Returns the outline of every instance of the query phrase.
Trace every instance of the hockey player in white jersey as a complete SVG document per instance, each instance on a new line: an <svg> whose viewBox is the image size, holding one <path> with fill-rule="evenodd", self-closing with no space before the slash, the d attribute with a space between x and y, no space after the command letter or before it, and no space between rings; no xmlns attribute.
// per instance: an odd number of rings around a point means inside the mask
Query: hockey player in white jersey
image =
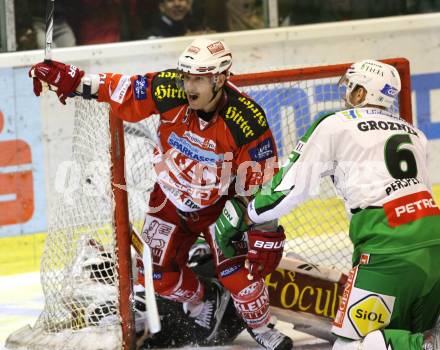
<svg viewBox="0 0 440 350"><path fill-rule="evenodd" d="M272 220L288 213L304 200L317 192L321 177L330 175L339 194L344 199L351 216L349 232L354 247L353 266L331 331L338 337L332 349L341 350L369 349L380 350L415 350L440 349L440 326L437 320L440 310L440 211L433 199L427 168L427 139L421 131L388 111L395 101L401 87L399 74L394 67L374 60L365 60L351 65L339 83L346 86L346 104L349 109L318 118L298 142L287 163L257 194L245 209L232 199L216 223L216 238L221 248L227 250L237 231L253 224ZM254 266L250 269L258 270L260 266Z"/></svg>

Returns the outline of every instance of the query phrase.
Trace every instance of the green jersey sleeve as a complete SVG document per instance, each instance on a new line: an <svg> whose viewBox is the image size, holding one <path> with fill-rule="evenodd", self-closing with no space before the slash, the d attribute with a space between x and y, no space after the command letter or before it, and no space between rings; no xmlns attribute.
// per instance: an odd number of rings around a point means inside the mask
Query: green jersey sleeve
<svg viewBox="0 0 440 350"><path fill-rule="evenodd" d="M332 174L334 166L333 147L332 143L334 127L332 125L332 114L321 117L312 124L304 135L297 143L294 149L289 156L287 163L282 167L278 173L257 192L253 200L249 203L248 210L248 214L251 220L256 223L260 223L276 219L286 214L303 201L309 197L313 197L319 194L319 186L321 177Z"/></svg>

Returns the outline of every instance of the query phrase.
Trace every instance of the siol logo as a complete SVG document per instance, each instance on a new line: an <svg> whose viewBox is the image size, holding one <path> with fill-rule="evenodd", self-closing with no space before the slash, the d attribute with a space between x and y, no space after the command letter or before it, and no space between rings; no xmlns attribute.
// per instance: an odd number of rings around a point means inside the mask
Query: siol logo
<svg viewBox="0 0 440 350"><path fill-rule="evenodd" d="M386 303L381 296L375 294L371 294L361 300L350 307L348 315L349 315L349 319L357 333L362 337L375 330L383 328L390 323L391 313Z"/></svg>
<svg viewBox="0 0 440 350"><path fill-rule="evenodd" d="M355 316L357 319L368 320L373 322L376 321L380 324L384 324L384 320L382 319L383 315L382 313L377 313L373 311L366 310L360 309L356 309L355 314Z"/></svg>

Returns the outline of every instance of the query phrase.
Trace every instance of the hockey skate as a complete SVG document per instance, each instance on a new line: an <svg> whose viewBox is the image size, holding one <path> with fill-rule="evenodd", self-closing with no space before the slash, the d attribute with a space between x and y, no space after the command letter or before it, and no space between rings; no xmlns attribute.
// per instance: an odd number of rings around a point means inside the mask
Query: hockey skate
<svg viewBox="0 0 440 350"><path fill-rule="evenodd" d="M266 349L273 350L289 350L293 348L293 342L290 338L279 331L275 327L275 320L273 317L270 322L266 325L262 327L255 329L248 328L248 331L254 340L259 344Z"/></svg>
<svg viewBox="0 0 440 350"><path fill-rule="evenodd" d="M425 338L423 346L423 350L440 350L440 315L434 326L431 330L429 330L424 333L424 338Z"/></svg>
<svg viewBox="0 0 440 350"><path fill-rule="evenodd" d="M205 339L209 341L214 337L222 319L230 298L230 292L224 289L218 281L212 281L209 285L205 285L205 293L204 302L196 306L193 306L187 303L183 303L184 312L189 316L193 318L195 323L201 327Z"/></svg>

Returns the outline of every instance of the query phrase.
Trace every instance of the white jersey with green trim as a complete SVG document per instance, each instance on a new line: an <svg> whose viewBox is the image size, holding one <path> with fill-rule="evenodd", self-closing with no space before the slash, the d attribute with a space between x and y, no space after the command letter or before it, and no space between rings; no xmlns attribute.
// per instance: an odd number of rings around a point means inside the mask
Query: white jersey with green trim
<svg viewBox="0 0 440 350"><path fill-rule="evenodd" d="M318 194L320 181L323 176L331 176L338 193L345 200L346 206L352 212L371 207L382 207L395 199L418 193L425 193L413 204L405 202L406 208L399 208L409 213L394 212L394 216L410 214L426 207L435 207L431 194L431 187L427 170L427 140L424 134L411 124L379 108L354 108L325 116L317 120L299 141L290 155L288 162L273 179L260 190L248 208L249 217L255 224L275 219L288 213L303 201Z"/></svg>

